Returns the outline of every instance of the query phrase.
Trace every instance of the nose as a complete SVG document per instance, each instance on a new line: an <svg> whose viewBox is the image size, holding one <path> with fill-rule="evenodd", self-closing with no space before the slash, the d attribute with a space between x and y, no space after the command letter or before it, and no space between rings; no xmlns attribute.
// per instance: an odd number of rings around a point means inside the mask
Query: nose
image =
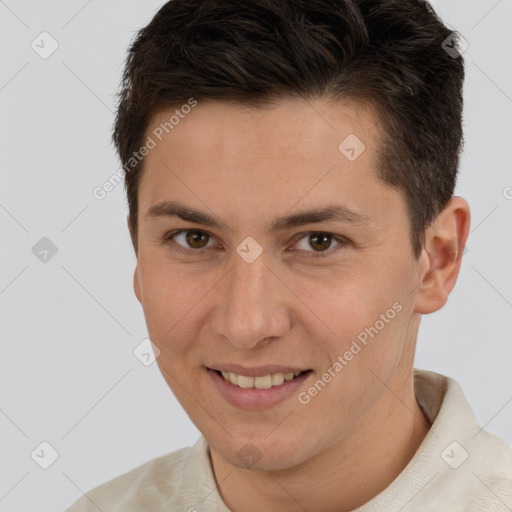
<svg viewBox="0 0 512 512"><path fill-rule="evenodd" d="M212 319L212 329L215 335L225 338L238 348L250 349L264 343L267 338L280 338L290 329L290 322L289 313L286 307L286 289L279 280L269 266L264 252L252 264L245 261L235 253L231 269L219 285L221 286L217 293L217 300Z"/></svg>

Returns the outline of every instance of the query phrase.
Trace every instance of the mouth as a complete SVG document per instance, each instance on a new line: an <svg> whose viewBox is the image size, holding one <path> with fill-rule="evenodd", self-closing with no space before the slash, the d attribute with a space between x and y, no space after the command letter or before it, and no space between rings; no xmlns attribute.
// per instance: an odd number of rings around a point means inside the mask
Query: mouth
<svg viewBox="0 0 512 512"><path fill-rule="evenodd" d="M245 389L258 389L263 390L281 386L283 383L292 381L300 377L304 374L311 372L312 370L297 371L291 372L282 372L270 373L265 375L255 376L250 376L218 370L212 370L228 382L234 386Z"/></svg>
<svg viewBox="0 0 512 512"><path fill-rule="evenodd" d="M293 398L308 381L314 378L314 370L303 367L278 364L261 365L257 367L251 367L233 363L219 362L205 365L206 372L212 382L215 396L221 396L227 402L238 409L250 411L260 411L267 410Z"/></svg>

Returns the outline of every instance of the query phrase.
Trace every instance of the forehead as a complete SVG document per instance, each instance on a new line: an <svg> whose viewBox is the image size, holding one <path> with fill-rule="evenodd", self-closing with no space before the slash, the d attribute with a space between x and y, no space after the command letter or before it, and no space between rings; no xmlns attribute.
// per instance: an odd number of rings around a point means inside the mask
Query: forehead
<svg viewBox="0 0 512 512"><path fill-rule="evenodd" d="M240 220L250 220L251 214L263 216L270 212L278 213L288 211L300 202L302 207L317 207L337 202L369 216L378 216L398 194L378 179L375 171L380 133L375 110L368 103L339 101L290 99L262 108L248 107L230 102L202 101L185 113L178 107L162 111L153 117L146 131L145 138L152 138L156 144L146 157L139 192L139 210L142 214L155 204L170 198L219 212Z"/></svg>
<svg viewBox="0 0 512 512"><path fill-rule="evenodd" d="M379 133L376 112L371 104L355 100L347 101L330 101L326 99L301 99L290 98L262 107L250 107L233 102L206 100L199 101L197 106L183 114L180 107L159 111L151 120L147 129L147 136L155 132L166 142L179 146L176 158L181 156L180 148L194 146L198 151L193 154L186 154L187 158L200 158L208 152L215 152L218 157L260 158L271 157L276 154L286 154L290 157L319 159L319 153L324 153L327 148L332 155L339 156L339 143L351 135L358 136L365 146L373 146ZM173 125L169 126L171 118ZM181 117L175 115L181 113Z"/></svg>

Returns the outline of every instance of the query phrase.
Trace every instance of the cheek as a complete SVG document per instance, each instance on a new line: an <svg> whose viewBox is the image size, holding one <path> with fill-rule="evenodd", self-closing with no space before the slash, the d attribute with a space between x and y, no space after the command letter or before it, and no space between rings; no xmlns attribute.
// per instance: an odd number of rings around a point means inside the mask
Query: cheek
<svg viewBox="0 0 512 512"><path fill-rule="evenodd" d="M349 387L366 387L366 383L376 380L370 369L378 375L388 376L399 360L402 354L407 335L407 293L402 289L405 276L397 276L397 270L386 272L382 266L381 270L361 267L358 272L335 275L321 287L314 286L315 293L308 292L304 302L311 304L313 309L321 319L327 336L321 338L323 347L328 354L331 366L341 356L343 369L333 373L351 375L346 384Z"/></svg>
<svg viewBox="0 0 512 512"><path fill-rule="evenodd" d="M144 260L139 259L140 273L140 283L142 295L142 305L150 338L162 349L179 349L175 342L185 345L182 332L194 313L194 308L201 299L201 294L196 281L188 279L183 273L177 272L164 263L157 263L153 261L149 264L145 264Z"/></svg>
<svg viewBox="0 0 512 512"><path fill-rule="evenodd" d="M393 292L383 276L379 279L378 272L372 275L371 269L362 267L353 272L344 270L331 272L325 278L300 282L295 281L295 289L300 300L304 320L309 316L308 324L312 327L314 322L332 342L329 343L337 354L361 334L360 338L364 340L365 329L371 327L377 322L381 322L380 315L391 309L389 316L394 317L396 312L391 308L398 294Z"/></svg>
<svg viewBox="0 0 512 512"><path fill-rule="evenodd" d="M405 319L405 308L398 312L394 308L380 307L374 304L375 308L364 310L364 314L347 316L339 326L340 336L328 340L324 347L329 354L329 362L318 373L316 382L312 382L302 390L301 403L308 402L303 412L313 418L329 410L329 416L326 420L326 432L330 423L337 430L341 424L348 433L371 409L386 390L386 386L391 380L404 353L404 343L406 339ZM389 322L380 319L381 312ZM329 380L324 386L320 381Z"/></svg>

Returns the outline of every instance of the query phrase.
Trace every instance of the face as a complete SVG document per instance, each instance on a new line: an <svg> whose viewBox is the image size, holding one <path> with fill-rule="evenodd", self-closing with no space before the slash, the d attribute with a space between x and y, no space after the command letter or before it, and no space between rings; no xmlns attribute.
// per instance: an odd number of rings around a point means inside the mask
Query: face
<svg viewBox="0 0 512 512"><path fill-rule="evenodd" d="M176 110L162 111L152 119L146 134L157 143L147 154L139 191L138 259L134 281L136 295L142 304L151 341L160 349L158 365L171 390L214 450L230 463L244 468L248 454L254 469L284 469L306 461L346 438L386 395L384 383L396 382L410 373L418 321L414 306L421 262L413 257L405 202L399 192L380 181L375 171L379 132L375 112L366 104L290 99L260 110L223 102L200 102L162 137L161 123L167 122Z"/></svg>

